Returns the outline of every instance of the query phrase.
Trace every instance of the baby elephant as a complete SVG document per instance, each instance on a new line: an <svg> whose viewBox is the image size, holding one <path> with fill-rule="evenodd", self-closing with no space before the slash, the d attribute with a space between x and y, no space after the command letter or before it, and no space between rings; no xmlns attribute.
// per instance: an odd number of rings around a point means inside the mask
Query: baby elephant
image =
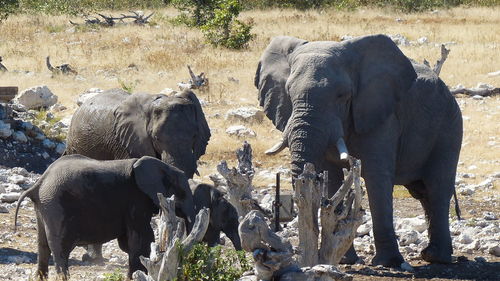
<svg viewBox="0 0 500 281"><path fill-rule="evenodd" d="M210 209L210 219L208 228L204 237L203 241L208 243L209 246L214 246L218 244L220 240L220 232L223 231L232 242L236 250L242 250L238 229L239 224L237 211L235 207L226 200L221 192L214 187L208 184L197 184L191 181L189 183L193 192L193 197L195 205L195 211L197 212L205 207Z"/></svg>
<svg viewBox="0 0 500 281"><path fill-rule="evenodd" d="M154 234L150 224L152 215L158 212L159 201L157 197L157 192L169 196L176 194L176 214L186 219L187 225L192 226L195 218L193 197L187 179L182 171L155 158L147 156L137 159L101 161L92 159L79 155L62 156L51 165L36 183L20 196L15 213L15 226L17 222L18 208L25 197L29 197L34 203L37 220L38 240L38 278L45 280L48 276L49 257L52 252L57 273L66 281L68 277L68 261L70 253L75 247L95 243L104 243L117 237L120 248L129 255L128 278L137 270L147 271L139 260L140 256L150 256L150 243L154 241Z"/></svg>

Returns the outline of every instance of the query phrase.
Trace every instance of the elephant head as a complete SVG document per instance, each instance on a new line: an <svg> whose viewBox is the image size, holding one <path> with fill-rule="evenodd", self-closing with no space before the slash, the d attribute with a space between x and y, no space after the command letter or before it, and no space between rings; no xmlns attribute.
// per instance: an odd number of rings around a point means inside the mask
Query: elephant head
<svg viewBox="0 0 500 281"><path fill-rule="evenodd" d="M136 161L133 165L133 174L138 188L151 198L154 204L159 208L159 200L156 194L160 193L167 197L175 194L176 215L185 219L187 231L190 232L195 222L195 213L193 197L189 185L188 180L183 171L165 163L158 159L148 156L144 156Z"/></svg>
<svg viewBox="0 0 500 281"><path fill-rule="evenodd" d="M396 111L399 96L408 90L417 76L410 62L392 41L388 37L381 35L374 35L341 42L309 42L291 37L277 37L272 40L262 56L257 69L255 84L259 91L259 100L267 115L273 122L277 128L283 131L283 140L265 153L274 154L289 146L292 158L292 171L294 175L300 173L305 163L310 162L321 168L326 153L331 147L337 154L336 159L345 159L349 156L345 139L350 134L368 134L380 127Z"/></svg>
<svg viewBox="0 0 500 281"><path fill-rule="evenodd" d="M210 131L199 101L192 91L188 90L174 96L139 94L130 95L114 112L116 120L114 129L116 137L123 147L128 149L127 154L131 157L140 157L144 155L153 156L184 171L187 177L192 178L197 169L197 161L204 153L210 137Z"/></svg>

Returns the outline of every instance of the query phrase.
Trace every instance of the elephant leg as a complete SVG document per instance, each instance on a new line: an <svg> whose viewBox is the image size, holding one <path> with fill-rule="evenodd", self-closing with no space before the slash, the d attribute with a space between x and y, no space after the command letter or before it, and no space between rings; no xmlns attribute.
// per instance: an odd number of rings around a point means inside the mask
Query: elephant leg
<svg viewBox="0 0 500 281"><path fill-rule="evenodd" d="M51 252L47 239L45 228L43 221L39 215L37 215L37 221L38 243L38 259L37 280L47 280L48 276L49 258L50 258Z"/></svg>
<svg viewBox="0 0 500 281"><path fill-rule="evenodd" d="M127 235L129 262L128 278L132 281L132 275L135 271L139 270L143 271L147 273L147 269L142 264L140 261L140 256L148 257L150 254L150 243L154 241L154 235L153 231L150 227L142 231L132 230L128 231Z"/></svg>
<svg viewBox="0 0 500 281"><path fill-rule="evenodd" d="M102 244L90 244L85 247L87 251L82 257L82 261L87 261L91 263L95 263L96 264L104 262L105 260L102 254Z"/></svg>
<svg viewBox="0 0 500 281"><path fill-rule="evenodd" d="M59 235L57 236L53 236L49 234L48 237L48 242L53 255L56 272L60 279L64 281L69 279L69 275L68 264L69 256L72 249L71 244L67 239L64 239L64 234Z"/></svg>
<svg viewBox="0 0 500 281"><path fill-rule="evenodd" d="M428 226L429 244L426 248L422 250L421 255L425 261L433 263L451 263L452 245L449 227L449 213L450 201L452 194L453 183L447 183L436 181L427 181L425 182L427 193L420 201L425 211L428 222Z"/></svg>
<svg viewBox="0 0 500 281"><path fill-rule="evenodd" d="M209 247L213 247L219 244L220 240L220 229L217 229L211 225L209 225L205 234L203 241L206 242Z"/></svg>
<svg viewBox="0 0 500 281"><path fill-rule="evenodd" d="M118 244L121 250L127 253L129 253L128 243L127 236L125 235L121 235L123 236L118 237Z"/></svg>
<svg viewBox="0 0 500 281"><path fill-rule="evenodd" d="M376 254L372 261L372 265L380 265L394 267L398 267L405 261L399 251L398 245L393 224L393 199L392 195L393 189L393 174L390 169L380 169L383 165L380 163L365 160L363 164L366 171L363 176L365 180L369 203L372 217Z"/></svg>

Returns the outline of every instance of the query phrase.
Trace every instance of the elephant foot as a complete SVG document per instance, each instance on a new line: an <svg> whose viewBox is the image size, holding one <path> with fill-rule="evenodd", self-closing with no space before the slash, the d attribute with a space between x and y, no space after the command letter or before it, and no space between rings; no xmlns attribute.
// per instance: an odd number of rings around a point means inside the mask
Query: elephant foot
<svg viewBox="0 0 500 281"><path fill-rule="evenodd" d="M82 255L82 261L84 262L88 262L92 264L102 264L107 260L102 256L91 256L90 254L86 253Z"/></svg>
<svg viewBox="0 0 500 281"><path fill-rule="evenodd" d="M340 262L340 264L347 264L352 265L358 263L359 265L360 261L360 259L362 263L362 261L359 257L356 252L356 251L350 248L342 258Z"/></svg>
<svg viewBox="0 0 500 281"><path fill-rule="evenodd" d="M447 250L441 249L435 244L431 244L427 247L421 251L421 255L422 259L430 263L439 263L448 264L452 262L452 260L451 251Z"/></svg>
<svg viewBox="0 0 500 281"><path fill-rule="evenodd" d="M372 265L376 266L377 265L381 265L385 267L399 268L404 261L405 263L404 259L400 253L395 254L391 255L385 254L376 254L374 258L372 260Z"/></svg>

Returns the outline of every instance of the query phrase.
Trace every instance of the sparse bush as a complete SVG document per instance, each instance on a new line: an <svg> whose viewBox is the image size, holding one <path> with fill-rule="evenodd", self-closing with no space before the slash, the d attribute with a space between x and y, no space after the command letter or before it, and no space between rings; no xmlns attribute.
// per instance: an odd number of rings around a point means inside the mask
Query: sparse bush
<svg viewBox="0 0 500 281"><path fill-rule="evenodd" d="M124 275L117 270L112 273L105 273L103 274L104 278L103 281L125 281L126 279Z"/></svg>
<svg viewBox="0 0 500 281"><path fill-rule="evenodd" d="M219 0L172 0L171 3L175 8L183 12L176 20L191 26L202 26L207 23L210 19L214 17L214 10L217 6Z"/></svg>
<svg viewBox="0 0 500 281"><path fill-rule="evenodd" d="M240 49L246 46L246 44L255 36L251 33L252 23L244 23L236 19L242 9L242 7L238 0L221 0L214 12L214 16L204 25L201 28L208 42L215 46L222 46L233 49Z"/></svg>
<svg viewBox="0 0 500 281"><path fill-rule="evenodd" d="M7 19L9 15L13 13L18 9L19 5L19 1L17 0L0 0L0 23L6 19Z"/></svg>
<svg viewBox="0 0 500 281"><path fill-rule="evenodd" d="M181 264L181 268L179 271L177 281L190 281L194 280L199 281L234 281L241 277L244 272L250 270L252 267L250 262L243 251L235 251L234 249L222 248L221 246L209 247L205 244L196 244L186 256L182 257Z"/></svg>

